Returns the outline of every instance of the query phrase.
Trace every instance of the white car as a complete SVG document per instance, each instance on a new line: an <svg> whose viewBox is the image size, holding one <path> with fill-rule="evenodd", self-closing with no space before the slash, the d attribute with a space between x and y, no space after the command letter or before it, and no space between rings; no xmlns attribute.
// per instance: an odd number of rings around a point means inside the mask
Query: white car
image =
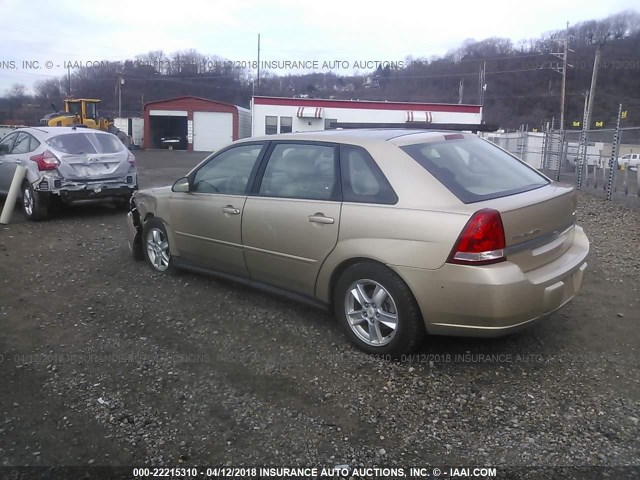
<svg viewBox="0 0 640 480"><path fill-rule="evenodd" d="M134 157L115 135L102 131L77 127L33 127L17 129L0 140L0 195L7 194L18 164L27 169L21 189L23 211L29 220L41 220L47 216L51 200L56 197L66 204L79 199L107 198L125 206L137 186L137 174Z"/></svg>
<svg viewBox="0 0 640 480"><path fill-rule="evenodd" d="M638 166L640 162L640 154L636 153L630 153L618 158L618 164L621 168L624 164L624 167L633 170L637 170Z"/></svg>

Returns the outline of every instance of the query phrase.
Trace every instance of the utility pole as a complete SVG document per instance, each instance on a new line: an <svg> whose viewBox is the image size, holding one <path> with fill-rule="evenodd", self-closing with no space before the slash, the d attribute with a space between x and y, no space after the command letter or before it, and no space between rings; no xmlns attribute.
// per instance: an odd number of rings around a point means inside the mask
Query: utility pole
<svg viewBox="0 0 640 480"><path fill-rule="evenodd" d="M560 131L565 129L565 116L566 94L566 88L567 68L573 68L573 66L568 63L568 52L573 50L568 49L569 34L568 30L569 22L567 22L564 41L564 49L562 54L558 53L552 53L552 55L562 59L563 63L562 68L553 67L551 68L562 74L561 101Z"/></svg>
<svg viewBox="0 0 640 480"><path fill-rule="evenodd" d="M121 118L122 116L122 99L121 95L122 89L122 84L124 84L124 78L120 75L119 74L118 81L118 117Z"/></svg>
<svg viewBox="0 0 640 480"><path fill-rule="evenodd" d="M483 63L480 68L479 75L479 103L480 105L484 105L484 92L486 89L486 62L483 62Z"/></svg>
<svg viewBox="0 0 640 480"><path fill-rule="evenodd" d="M459 83L459 97L458 104L462 104L463 102L464 83L464 79L461 79Z"/></svg>
<svg viewBox="0 0 640 480"><path fill-rule="evenodd" d="M67 83L68 81L68 92L67 94L70 98L71 96L71 86L70 69L70 65L68 68Z"/></svg>
<svg viewBox="0 0 640 480"><path fill-rule="evenodd" d="M561 90L562 88L561 97L561 111L560 126L560 130L564 130L565 126L565 113L566 91L567 64L568 48L568 32L569 22L567 22L567 26L565 32L564 44L563 61L562 83Z"/></svg>
<svg viewBox="0 0 640 480"><path fill-rule="evenodd" d="M260 32L258 35L258 42L257 61L257 90L259 93L260 83Z"/></svg>
<svg viewBox="0 0 640 480"><path fill-rule="evenodd" d="M601 53L601 49L605 44L610 35L608 34L599 42L593 42L593 38L590 38L590 43L596 45L596 49L590 89L588 106L587 110L586 119L586 128L589 129L591 125L591 120L595 95L595 91L596 85L600 62Z"/></svg>

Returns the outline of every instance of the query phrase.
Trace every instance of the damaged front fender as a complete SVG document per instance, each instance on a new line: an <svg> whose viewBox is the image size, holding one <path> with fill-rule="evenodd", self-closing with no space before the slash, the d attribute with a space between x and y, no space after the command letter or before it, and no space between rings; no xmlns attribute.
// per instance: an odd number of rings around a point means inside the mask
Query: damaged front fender
<svg viewBox="0 0 640 480"><path fill-rule="evenodd" d="M131 203L131 208L127 215L127 222L128 244L129 247L135 260L140 261L144 259L142 243L142 224L140 219L140 215L133 201Z"/></svg>

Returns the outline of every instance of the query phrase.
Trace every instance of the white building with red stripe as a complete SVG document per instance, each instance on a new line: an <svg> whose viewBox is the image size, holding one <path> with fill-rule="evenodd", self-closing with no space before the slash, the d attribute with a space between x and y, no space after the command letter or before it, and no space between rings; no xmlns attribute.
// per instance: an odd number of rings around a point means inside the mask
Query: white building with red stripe
<svg viewBox="0 0 640 480"><path fill-rule="evenodd" d="M252 116L252 136L281 133L324 130L329 128L332 122L352 124L372 124L409 125L412 121L437 125L442 124L478 125L482 123L482 105L401 102L295 98L254 96L252 100L251 110Z"/></svg>

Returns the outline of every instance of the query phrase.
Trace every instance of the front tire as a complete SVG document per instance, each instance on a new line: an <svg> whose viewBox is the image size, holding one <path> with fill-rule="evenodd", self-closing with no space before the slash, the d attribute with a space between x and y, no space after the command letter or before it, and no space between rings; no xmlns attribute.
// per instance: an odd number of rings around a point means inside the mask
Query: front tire
<svg viewBox="0 0 640 480"><path fill-rule="evenodd" d="M143 229L142 244L142 248L144 253L144 257L151 268L156 272L172 274L177 271L173 265L167 232L163 222L155 218L151 218L145 224Z"/></svg>
<svg viewBox="0 0 640 480"><path fill-rule="evenodd" d="M357 347L367 353L389 355L396 358L402 354L410 353L422 343L426 333L421 313L414 296L401 278L394 272L385 266L374 263L358 263L346 269L340 277L336 285L333 298L335 314L349 340Z"/></svg>
<svg viewBox="0 0 640 480"><path fill-rule="evenodd" d="M50 198L49 193L36 191L29 182L24 182L22 189L22 209L28 220L35 221L39 221L47 217L50 204Z"/></svg>

